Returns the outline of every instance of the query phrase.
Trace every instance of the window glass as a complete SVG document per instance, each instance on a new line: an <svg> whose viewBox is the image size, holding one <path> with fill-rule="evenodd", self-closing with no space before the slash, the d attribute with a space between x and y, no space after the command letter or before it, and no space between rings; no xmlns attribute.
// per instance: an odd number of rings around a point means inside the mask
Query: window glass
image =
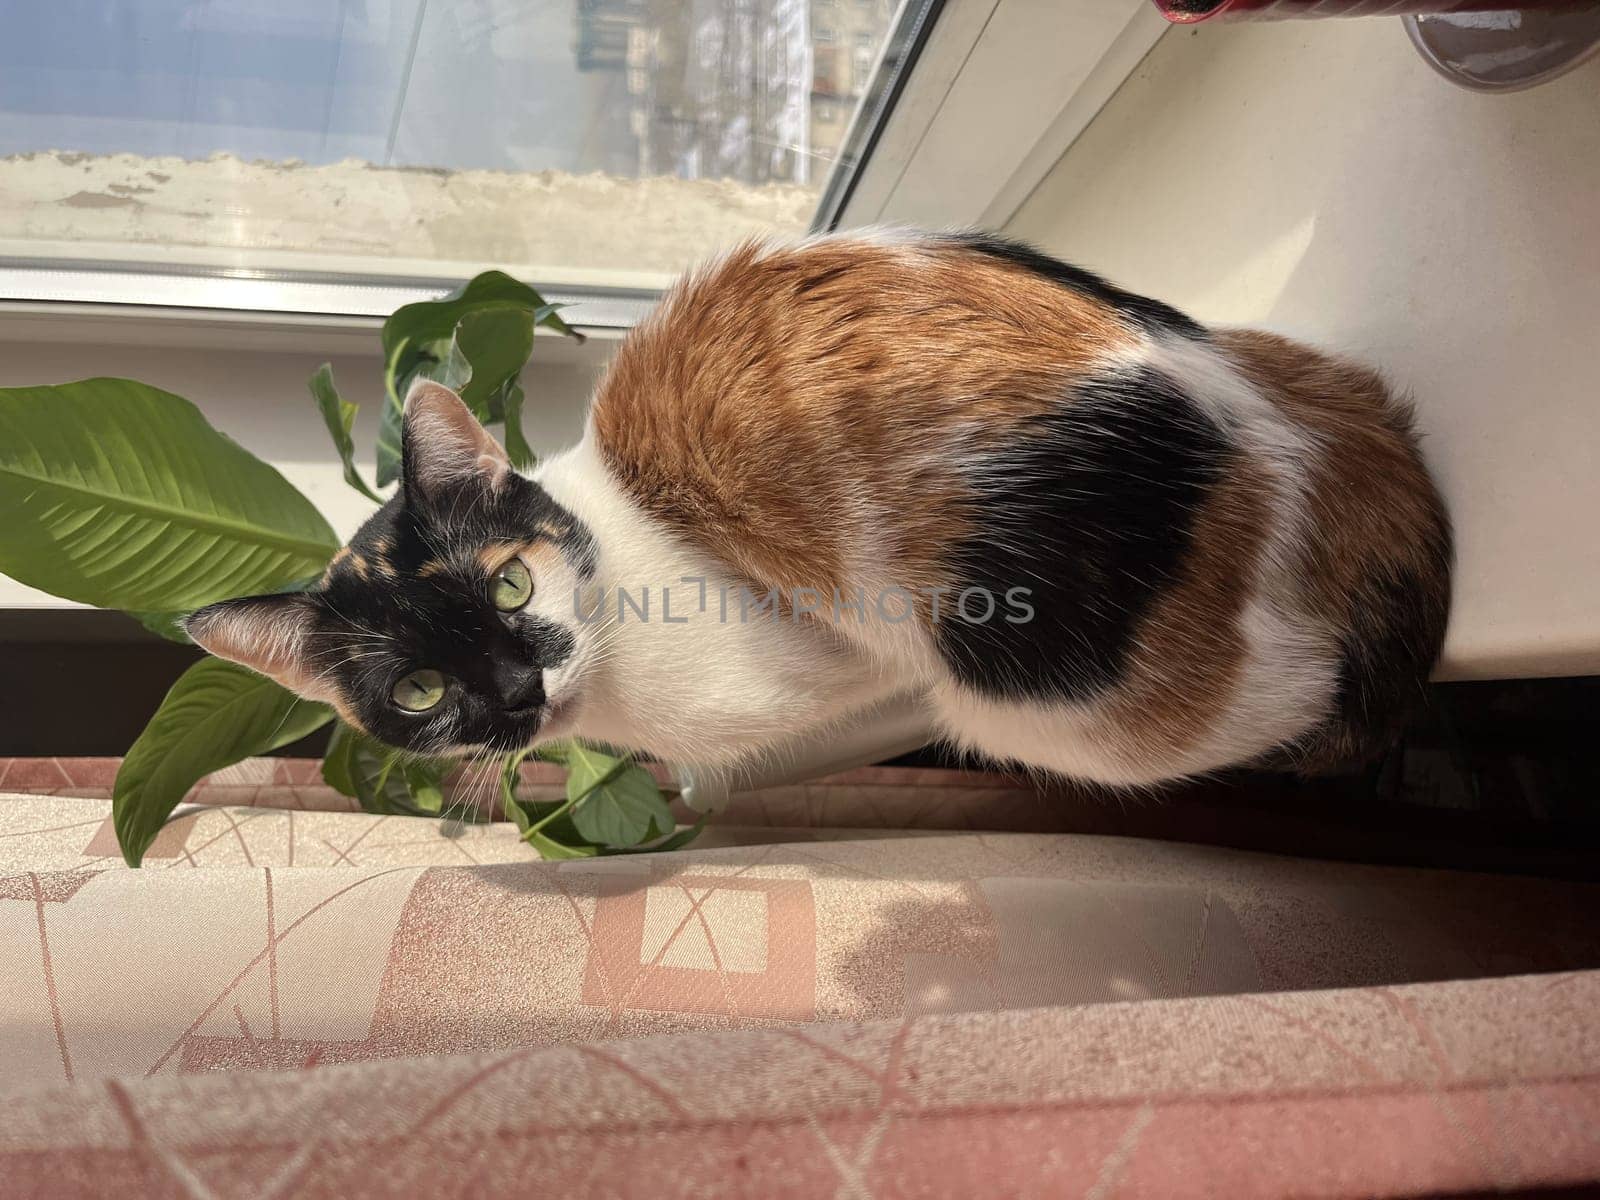
<svg viewBox="0 0 1600 1200"><path fill-rule="evenodd" d="M0 259L86 261L436 277L496 264L544 281L654 285L683 266L746 235L806 229L896 11L888 0L53 0L10 6L0 47Z"/></svg>

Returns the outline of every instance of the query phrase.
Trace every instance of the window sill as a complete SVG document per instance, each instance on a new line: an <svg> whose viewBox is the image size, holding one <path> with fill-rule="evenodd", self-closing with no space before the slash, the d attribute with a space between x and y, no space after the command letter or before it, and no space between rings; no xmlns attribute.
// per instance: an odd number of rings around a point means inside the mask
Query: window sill
<svg viewBox="0 0 1600 1200"><path fill-rule="evenodd" d="M404 304L437 298L461 284L471 271L458 277L317 273L174 266L142 268L137 264L114 268L84 260L0 258L0 291L12 304L96 306L108 315L204 313L204 320L259 326L281 321L289 325L304 324L306 318L383 318ZM610 273L607 278L587 283L535 280L548 301L569 305L568 320L584 330L625 330L641 319L659 297L662 281L653 275Z"/></svg>

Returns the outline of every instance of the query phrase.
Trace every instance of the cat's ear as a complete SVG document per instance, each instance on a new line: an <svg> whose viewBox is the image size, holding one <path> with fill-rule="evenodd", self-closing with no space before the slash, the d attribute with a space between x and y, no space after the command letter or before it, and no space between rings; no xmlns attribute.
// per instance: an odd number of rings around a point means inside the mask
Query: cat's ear
<svg viewBox="0 0 1600 1200"><path fill-rule="evenodd" d="M306 699L326 702L334 698L334 689L312 665L306 644L315 620L315 601L302 593L240 598L219 602L198 610L184 621L184 628L192 640L210 653L268 677Z"/></svg>
<svg viewBox="0 0 1600 1200"><path fill-rule="evenodd" d="M476 476L491 488L497 487L513 469L504 449L484 428L461 399L450 389L433 381L419 380L410 387L405 404L402 450L402 474L408 493L430 498Z"/></svg>

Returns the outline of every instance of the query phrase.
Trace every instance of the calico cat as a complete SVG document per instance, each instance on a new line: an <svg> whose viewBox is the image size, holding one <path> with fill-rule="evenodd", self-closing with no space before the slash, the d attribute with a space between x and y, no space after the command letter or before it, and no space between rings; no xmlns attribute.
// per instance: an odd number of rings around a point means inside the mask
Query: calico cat
<svg viewBox="0 0 1600 1200"><path fill-rule="evenodd" d="M983 234L909 234L746 245L680 283L627 339L598 389L583 440L524 479L452 392L421 382L406 401L401 489L362 528L311 592L223 601L193 614L186 627L199 645L335 707L348 722L391 744L436 754L578 736L719 770L897 694L916 693L949 740L983 756L1111 785L1147 785L1245 763L1321 772L1363 762L1387 746L1422 696L1447 623L1452 538L1440 499L1419 457L1408 413L1374 373L1265 332L1217 330L1016 243Z"/></svg>

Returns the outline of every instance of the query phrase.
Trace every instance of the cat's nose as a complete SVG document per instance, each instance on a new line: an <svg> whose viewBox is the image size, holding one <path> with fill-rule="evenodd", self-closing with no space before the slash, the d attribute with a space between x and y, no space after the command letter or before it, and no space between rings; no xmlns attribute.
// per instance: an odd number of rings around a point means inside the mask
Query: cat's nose
<svg viewBox="0 0 1600 1200"><path fill-rule="evenodd" d="M523 715L541 706L546 701L542 681L542 669L538 667L508 666L495 671L495 682L503 711L512 715Z"/></svg>

